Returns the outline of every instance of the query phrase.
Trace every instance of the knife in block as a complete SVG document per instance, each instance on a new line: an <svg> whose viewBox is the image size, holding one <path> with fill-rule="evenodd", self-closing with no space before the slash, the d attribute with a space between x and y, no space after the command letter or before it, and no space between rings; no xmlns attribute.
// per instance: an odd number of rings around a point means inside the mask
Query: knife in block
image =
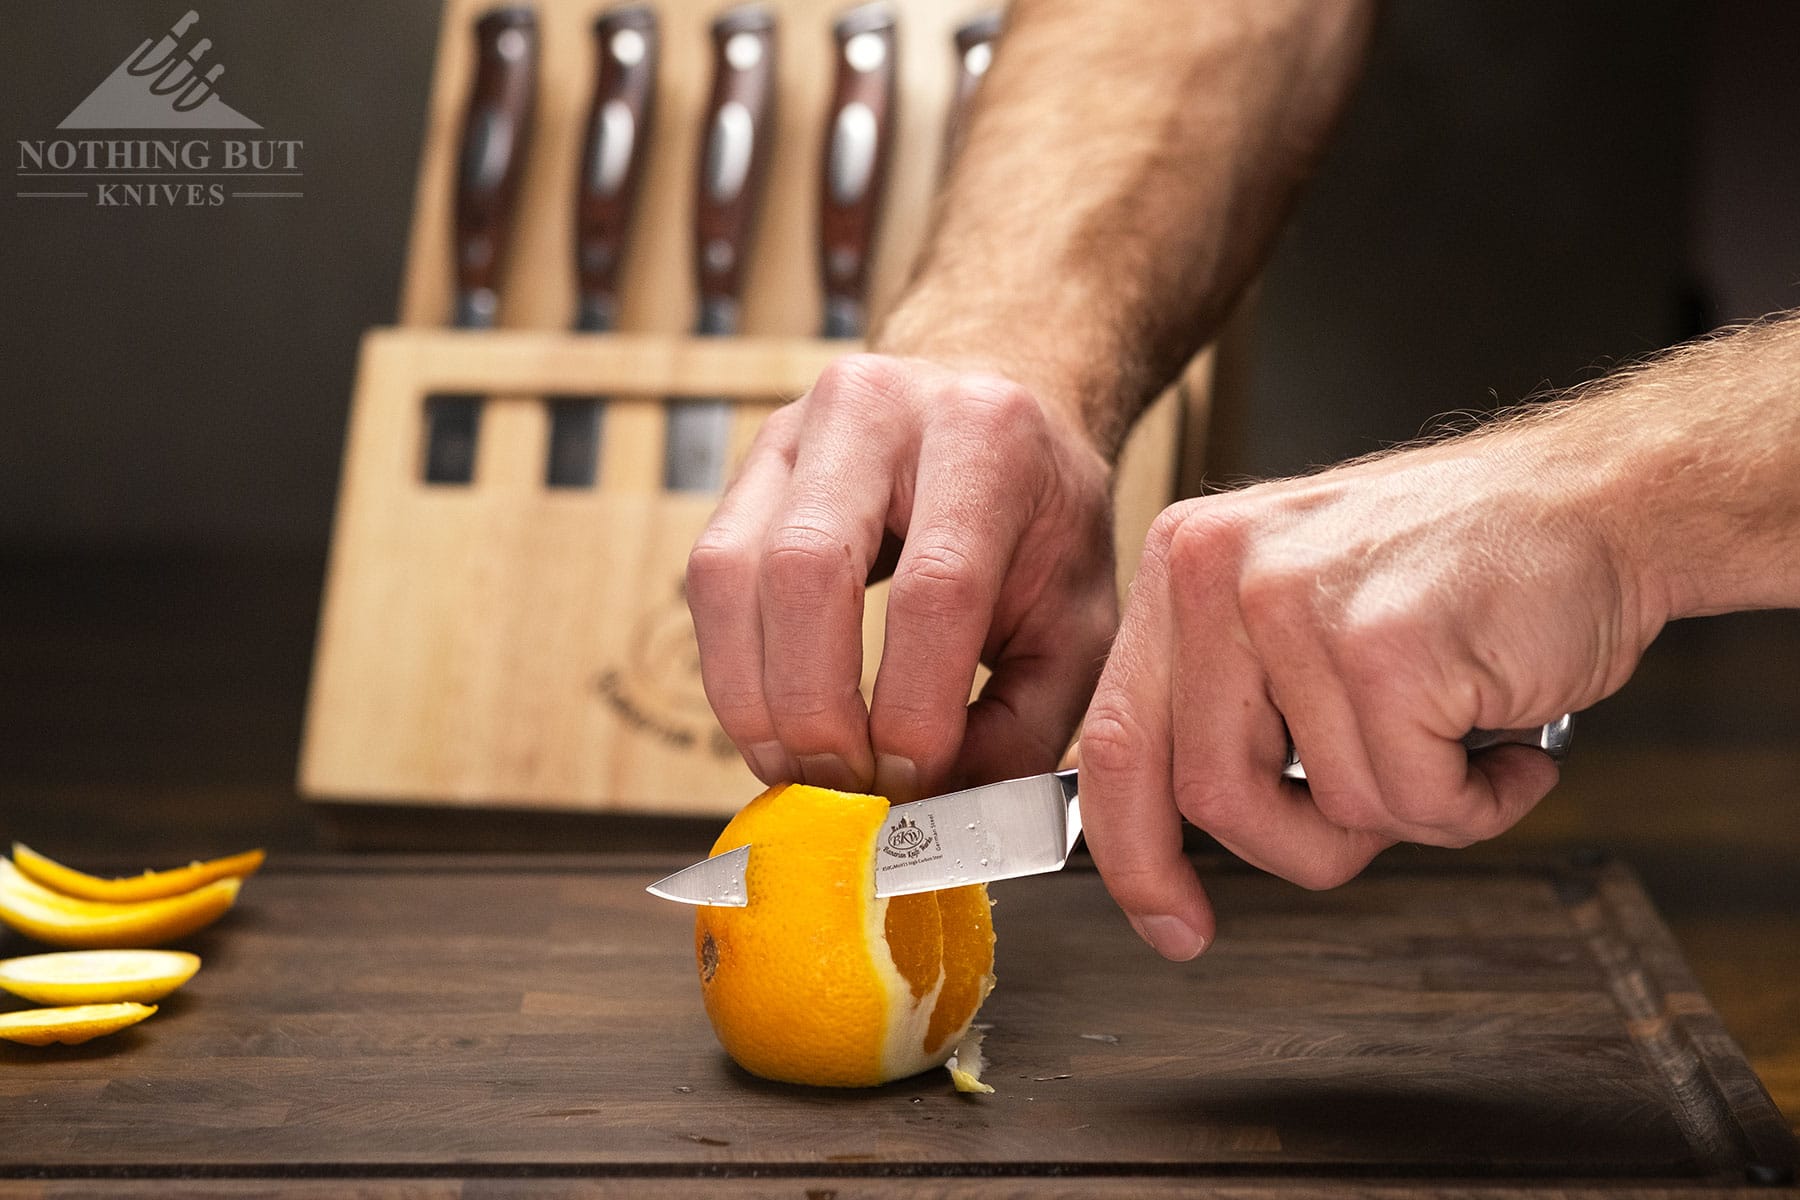
<svg viewBox="0 0 1800 1200"><path fill-rule="evenodd" d="M653 122L660 41L657 15L647 4L630 4L602 12L593 25L596 60L595 85L585 130L575 209L575 245L578 299L576 331L600 334L616 328L619 277L646 163ZM548 398L549 434L544 483L550 488L587 488L596 483L605 400L597 396L555 396Z"/></svg>
<svg viewBox="0 0 1800 1200"><path fill-rule="evenodd" d="M455 203L455 297L453 325L461 329L490 329L496 324L499 285L534 115L539 41L536 13L525 7L506 7L489 11L476 22L477 68L464 120ZM423 479L431 484L467 484L473 481L483 397L475 395L436 394L427 398Z"/></svg>
<svg viewBox="0 0 1800 1200"><path fill-rule="evenodd" d="M897 74L896 14L888 0L875 0L844 12L833 25L835 80L826 123L822 157L818 254L824 294L823 335L829 338L857 338L865 332L870 265L891 155Z"/></svg>
<svg viewBox="0 0 1800 1200"><path fill-rule="evenodd" d="M693 229L699 301L697 335L726 337L737 332L744 274L772 147L776 73L776 26L773 11L760 3L728 9L712 23L713 79L704 117ZM671 491L716 491L722 485L733 407L729 399L713 397L671 397L667 400L664 484Z"/></svg>

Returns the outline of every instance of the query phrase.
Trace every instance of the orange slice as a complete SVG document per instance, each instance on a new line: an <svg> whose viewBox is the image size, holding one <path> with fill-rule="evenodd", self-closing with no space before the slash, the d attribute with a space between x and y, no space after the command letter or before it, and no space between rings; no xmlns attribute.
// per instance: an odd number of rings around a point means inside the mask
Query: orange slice
<svg viewBox="0 0 1800 1200"><path fill-rule="evenodd" d="M985 887L980 885L888 899L874 897L875 842L889 806L886 799L787 784L764 792L735 816L712 849L715 855L750 843L746 908L704 907L697 909L695 943L705 1008L723 1048L745 1069L768 1079L824 1086L871 1086L943 1065L991 988L994 937Z"/></svg>
<svg viewBox="0 0 1800 1200"><path fill-rule="evenodd" d="M0 1038L32 1045L45 1045L55 1042L76 1044L117 1031L140 1021L157 1011L155 1006L132 1003L118 1003L35 1009L0 1014Z"/></svg>
<svg viewBox="0 0 1800 1200"><path fill-rule="evenodd" d="M42 954L0 960L0 988L37 1003L49 1005L87 1005L120 1002L145 1002L162 998L189 980L201 966L198 956L187 952L143 949L70 951Z"/></svg>
<svg viewBox="0 0 1800 1200"><path fill-rule="evenodd" d="M9 860L0 859L0 920L24 935L51 945L74 948L129 948L157 945L183 937L213 922L233 905L241 883L239 876L226 877L173 897L132 903L110 903L73 898L53 891L24 876Z"/></svg>
<svg viewBox="0 0 1800 1200"><path fill-rule="evenodd" d="M247 876L259 868L265 857L260 849L164 871L147 871L138 876L110 879L98 877L75 870L42 855L17 841L13 845L13 861L22 873L46 887L69 896L98 901L121 903L158 899L179 895L221 878Z"/></svg>

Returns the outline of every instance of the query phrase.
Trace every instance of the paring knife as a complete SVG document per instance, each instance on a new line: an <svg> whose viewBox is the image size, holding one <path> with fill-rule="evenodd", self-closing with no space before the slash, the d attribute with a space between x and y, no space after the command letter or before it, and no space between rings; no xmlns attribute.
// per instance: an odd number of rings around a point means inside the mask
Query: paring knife
<svg viewBox="0 0 1800 1200"><path fill-rule="evenodd" d="M823 335L829 338L856 338L864 333L871 258L892 148L891 132L896 90L896 16L888 0L874 0L844 12L834 24L836 74L825 130L820 189L819 259L825 300Z"/></svg>
<svg viewBox="0 0 1800 1200"><path fill-rule="evenodd" d="M651 138L660 43L657 15L647 4L630 4L602 12L593 25L596 60L595 86L584 135L584 153L576 188L575 246L578 289L577 332L610 332L617 324L618 282ZM548 487L585 488L596 482L604 399L596 396L556 396L548 398L550 425L545 481Z"/></svg>
<svg viewBox="0 0 1800 1200"><path fill-rule="evenodd" d="M889 897L1050 872L1061 869L1081 832L1078 771L1068 770L992 784L892 807L876 841L875 896ZM753 846L743 846L691 865L646 888L655 896L687 904L738 907L748 905L747 871ZM1472 751L1503 744L1537 746L1559 762L1567 755L1573 720L1567 715L1535 729L1472 731L1462 742ZM1290 746L1282 777L1304 781L1305 770Z"/></svg>
<svg viewBox="0 0 1800 1200"><path fill-rule="evenodd" d="M730 9L715 20L711 29L714 52L713 79L703 127L703 148L698 173L694 233L699 296L698 335L727 336L737 331L744 273L773 141L776 33L773 10L759 3ZM664 484L671 491L715 491L722 485L732 412L730 400L712 397L671 397L667 402Z"/></svg>
<svg viewBox="0 0 1800 1200"><path fill-rule="evenodd" d="M498 287L534 115L539 41L536 14L528 7L507 7L488 11L476 24L477 68L464 122L456 198L455 233L456 293L453 324L459 328L488 329L496 323ZM482 400L481 396L438 394L427 398L423 479L433 484L467 484L473 480Z"/></svg>
<svg viewBox="0 0 1800 1200"><path fill-rule="evenodd" d="M941 172L947 173L961 147L972 101L978 87L992 63L994 45L1002 31L1003 15L1000 10L992 10L979 15L957 28L954 35L954 45L957 63L955 89L949 110Z"/></svg>

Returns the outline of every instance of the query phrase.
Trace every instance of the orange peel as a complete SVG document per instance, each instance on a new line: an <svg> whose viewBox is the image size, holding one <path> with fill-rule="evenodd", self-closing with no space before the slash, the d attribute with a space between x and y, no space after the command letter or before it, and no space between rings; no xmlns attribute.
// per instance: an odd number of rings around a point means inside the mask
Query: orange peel
<svg viewBox="0 0 1800 1200"><path fill-rule="evenodd" d="M188 935L220 918L234 904L242 879L237 876L222 878L175 896L131 903L112 903L74 898L52 890L25 876L8 860L0 859L0 920L20 933L46 944L70 948L133 948L159 945Z"/></svg>
<svg viewBox="0 0 1800 1200"><path fill-rule="evenodd" d="M746 907L702 906L696 915L695 950L706 1010L721 1044L739 1065L759 1076L786 1082L825 1086L872 1086L943 1065L991 989L994 937L987 891L982 884L880 900L873 895L876 840L889 807L885 798L784 784L762 793L733 818L712 848L715 855L750 844Z"/></svg>
<svg viewBox="0 0 1800 1200"><path fill-rule="evenodd" d="M162 998L186 983L200 969L200 958L190 952L148 949L108 949L53 952L0 960L0 989L44 1005L84 1005L125 1002L146 1002Z"/></svg>
<svg viewBox="0 0 1800 1200"><path fill-rule="evenodd" d="M265 859L264 851L259 849L206 861L195 861L186 866L162 871L146 871L140 875L109 879L82 873L43 855L16 841L13 845L13 860L20 872L45 887L69 896L112 903L124 903L165 898L182 894L219 879L230 877L245 877L257 870Z"/></svg>
<svg viewBox="0 0 1800 1200"><path fill-rule="evenodd" d="M0 1014L0 1038L31 1045L47 1045L51 1043L78 1044L119 1030L141 1021L157 1011L156 1007L132 1002L33 1009Z"/></svg>

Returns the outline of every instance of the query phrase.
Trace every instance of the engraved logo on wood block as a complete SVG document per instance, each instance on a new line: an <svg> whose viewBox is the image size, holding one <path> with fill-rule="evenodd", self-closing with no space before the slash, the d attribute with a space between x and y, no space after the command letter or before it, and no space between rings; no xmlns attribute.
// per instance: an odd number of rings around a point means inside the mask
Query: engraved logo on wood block
<svg viewBox="0 0 1800 1200"><path fill-rule="evenodd" d="M627 727L678 750L710 754L717 759L732 760L737 750L717 725L704 692L695 633L685 597L685 581L676 580L670 600L642 612L630 638L624 662L605 667L594 680L595 693Z"/></svg>

